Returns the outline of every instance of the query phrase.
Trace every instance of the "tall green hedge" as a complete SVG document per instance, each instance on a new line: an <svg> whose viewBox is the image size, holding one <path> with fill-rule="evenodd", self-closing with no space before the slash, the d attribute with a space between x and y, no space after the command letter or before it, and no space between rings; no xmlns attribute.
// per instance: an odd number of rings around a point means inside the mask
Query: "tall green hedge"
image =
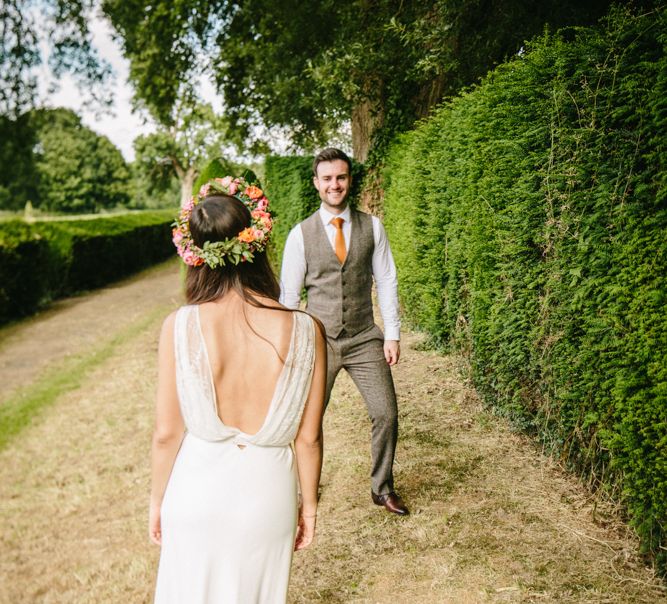
<svg viewBox="0 0 667 604"><path fill-rule="evenodd" d="M526 53L493 71L480 86L457 98L392 146L386 171L385 221L399 270L400 294L410 321L430 334L436 344L456 346L469 355L476 385L483 397L524 429L539 436L548 448L625 503L646 551L655 554L662 569L667 569L667 208L667 10L663 8L637 16L627 9L615 9L599 27L565 30L532 43Z"/></svg>
<svg viewBox="0 0 667 604"><path fill-rule="evenodd" d="M265 178L264 189L270 201L270 209L275 220L275 224L272 239L272 245L275 261L279 263L287 236L291 228L314 212L320 205L319 195L313 184L312 164L314 156L267 156L265 163ZM350 197L351 205L357 204L363 178L363 165L353 162L352 173L353 181Z"/></svg>
<svg viewBox="0 0 667 604"><path fill-rule="evenodd" d="M29 224L16 220L0 223L0 323L31 314L45 301L78 291L98 287L169 257L173 252L170 227L175 211L165 210L77 220L46 221Z"/></svg>
<svg viewBox="0 0 667 604"><path fill-rule="evenodd" d="M20 220L2 223L0 230L0 322L32 312L42 299L46 298L52 283L53 253L48 241L33 229Z"/></svg>

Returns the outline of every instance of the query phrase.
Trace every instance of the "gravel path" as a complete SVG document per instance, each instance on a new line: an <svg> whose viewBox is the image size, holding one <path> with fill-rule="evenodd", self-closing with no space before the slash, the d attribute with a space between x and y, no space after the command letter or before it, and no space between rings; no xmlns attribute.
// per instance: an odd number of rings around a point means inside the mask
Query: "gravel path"
<svg viewBox="0 0 667 604"><path fill-rule="evenodd" d="M45 369L74 355L82 355L124 328L134 323L152 306L176 305L180 298L178 283L178 264L173 260L128 279L90 293L57 301L46 310L32 318L0 329L0 376L3 386L0 401L6 400L18 388L25 386L43 373Z"/></svg>

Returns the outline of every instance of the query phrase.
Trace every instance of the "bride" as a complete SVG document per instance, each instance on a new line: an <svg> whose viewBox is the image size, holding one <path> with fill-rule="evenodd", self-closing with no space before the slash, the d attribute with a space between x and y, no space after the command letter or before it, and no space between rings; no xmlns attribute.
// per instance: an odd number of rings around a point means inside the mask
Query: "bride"
<svg viewBox="0 0 667 604"><path fill-rule="evenodd" d="M166 318L160 335L156 424L152 447L152 483L149 518L150 539L162 547L155 593L155 603L285 603L293 551L308 547L315 534L318 486L322 460L322 421L326 368L326 346L322 327L307 313L287 310L278 303L279 287L264 252L272 226L267 200L259 188L230 177L210 181L182 210L174 228L174 242L187 267L185 286L187 304Z"/></svg>

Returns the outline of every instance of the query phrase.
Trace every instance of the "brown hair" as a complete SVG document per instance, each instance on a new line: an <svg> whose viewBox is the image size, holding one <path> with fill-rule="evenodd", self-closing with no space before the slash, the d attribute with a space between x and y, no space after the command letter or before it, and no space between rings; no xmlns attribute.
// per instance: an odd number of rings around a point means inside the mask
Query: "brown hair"
<svg viewBox="0 0 667 604"><path fill-rule="evenodd" d="M317 177L317 168L320 163L338 160L346 161L348 168L348 173L351 177L352 171L352 164L351 160L342 150L335 148L326 148L316 155L312 164L313 176Z"/></svg>
<svg viewBox="0 0 667 604"><path fill-rule="evenodd" d="M212 269L206 264L196 267L188 266L185 283L185 292L187 303L198 304L215 300L223 296L230 290L235 290L245 301L260 307L253 293L278 301L280 291L279 285L264 251L254 253L253 262L242 262L236 265L229 262L224 266ZM208 197L194 207L189 223L194 244L201 248L206 241L214 242L232 238L251 225L250 211L237 197L221 194Z"/></svg>

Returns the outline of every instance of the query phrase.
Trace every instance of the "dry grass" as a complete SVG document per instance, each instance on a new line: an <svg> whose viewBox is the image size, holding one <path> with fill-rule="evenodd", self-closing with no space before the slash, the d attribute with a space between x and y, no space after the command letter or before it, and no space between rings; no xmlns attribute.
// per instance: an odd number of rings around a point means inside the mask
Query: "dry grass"
<svg viewBox="0 0 667 604"><path fill-rule="evenodd" d="M459 380L456 359L416 350L417 337L408 334L404 342L404 359L395 371L401 415L401 433L396 469L397 486L414 513L408 518L393 517L371 503L369 492L369 420L351 381L341 376L325 421L325 459L318 538L314 547L296 555L290 594L291 602L366 603L403 602L427 603L514 602L645 603L667 601L664 589L636 555L637 543L611 510L601 510L578 482L536 452L530 442L510 432L504 423L482 409L473 392ZM0 454L0 603L81 603L150 602L159 551L148 543L145 524L149 482L148 461L155 375L155 353L159 324L158 320L117 347L114 354L82 380L80 388L63 395ZM99 318L107 327L113 325L114 309ZM148 315L155 309L147 304L141 308Z"/></svg>
<svg viewBox="0 0 667 604"><path fill-rule="evenodd" d="M397 458L396 484L414 512L407 518L394 518L372 506L368 492L368 420L359 397L348 379L341 382L326 418L326 458L318 546L297 557L292 594L293 602L410 602L429 603L508 602L653 603L667 600L665 589L637 556L637 543L613 511L594 501L579 483L537 452L529 441L510 432L505 423L482 409L473 391L460 382L456 359L418 350L416 336L404 338L404 356L395 374L399 397L401 433Z"/></svg>

